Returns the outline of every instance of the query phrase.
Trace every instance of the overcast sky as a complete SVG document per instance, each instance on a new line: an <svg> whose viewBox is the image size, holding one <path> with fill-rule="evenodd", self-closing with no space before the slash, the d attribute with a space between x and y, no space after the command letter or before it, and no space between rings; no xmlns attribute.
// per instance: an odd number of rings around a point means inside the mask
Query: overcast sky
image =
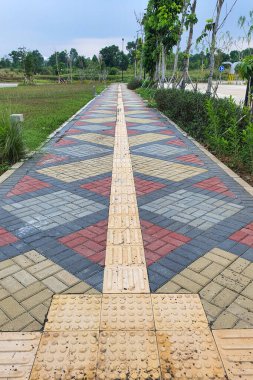
<svg viewBox="0 0 253 380"><path fill-rule="evenodd" d="M121 45L122 36L127 41L133 40L136 35L137 26L134 13L140 14L146 7L148 0L42 0L0 0L0 57L23 45L30 50L38 49L46 58L56 50L69 49L74 46L80 54L87 56L97 54L102 47L112 44ZM239 15L246 15L253 6L252 0L239 0L223 29L224 33L228 29L234 37L239 36L241 33L237 25ZM196 28L195 36L199 35L207 18L212 17L216 0L198 0L198 14L199 22ZM228 7L235 1L233 0L226 1Z"/></svg>

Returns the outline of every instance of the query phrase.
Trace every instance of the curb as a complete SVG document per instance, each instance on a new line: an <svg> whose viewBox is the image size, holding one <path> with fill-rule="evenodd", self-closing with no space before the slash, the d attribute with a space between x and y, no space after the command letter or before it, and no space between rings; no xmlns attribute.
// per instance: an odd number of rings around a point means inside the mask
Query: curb
<svg viewBox="0 0 253 380"><path fill-rule="evenodd" d="M93 98L66 121L59 127L47 137L45 141L41 143L37 149L35 151L29 152L25 159L23 159L13 165L6 171L0 176L0 184L1 184L11 176L18 169L27 161L31 158L38 152L39 152L44 145L45 145L54 137L70 122L81 112L86 108L98 97L107 89L104 89L99 95Z"/></svg>

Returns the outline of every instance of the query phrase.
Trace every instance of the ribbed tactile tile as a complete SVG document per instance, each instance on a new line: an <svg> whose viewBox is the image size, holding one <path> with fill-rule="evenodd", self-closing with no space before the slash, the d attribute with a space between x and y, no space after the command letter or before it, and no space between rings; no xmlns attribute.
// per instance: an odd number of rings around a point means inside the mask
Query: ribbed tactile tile
<svg viewBox="0 0 253 380"><path fill-rule="evenodd" d="M97 356L98 346L98 333L94 332L83 332L47 332L43 334L32 371L30 380L74 380L94 380L95 376Z"/></svg>
<svg viewBox="0 0 253 380"><path fill-rule="evenodd" d="M102 301L102 307L100 329L101 330L154 330L154 322L153 313L150 295L124 294L111 294L109 295L104 295Z"/></svg>
<svg viewBox="0 0 253 380"><path fill-rule="evenodd" d="M225 368L226 369L229 380L249 380L253 379L253 329L246 329L242 330L236 329L227 329L225 330L218 330L212 331L220 354Z"/></svg>
<svg viewBox="0 0 253 380"><path fill-rule="evenodd" d="M160 375L158 353L156 341L156 337L154 332L137 331L133 332L125 331L127 332L101 332L99 342L98 363L96 380L115 380L117 379L138 380L150 379L155 380L161 379Z"/></svg>
<svg viewBox="0 0 253 380"><path fill-rule="evenodd" d="M197 294L179 294L175 295L167 294L152 294L151 296L155 321L155 325L157 330L186 330L192 328L196 329L201 328L208 328L208 322L199 297Z"/></svg>
<svg viewBox="0 0 253 380"><path fill-rule="evenodd" d="M28 380L29 378L32 367L36 353L40 341L41 333L28 333L13 332L11 333L0 333L0 379L4 379L6 380L11 379Z"/></svg>
<svg viewBox="0 0 253 380"><path fill-rule="evenodd" d="M227 379L221 360L211 333L208 328L204 329L196 329L180 331L161 331L157 332L157 339L160 361L162 375L161 379L167 380L171 379L184 380L192 379L193 380L210 380Z"/></svg>
<svg viewBox="0 0 253 380"><path fill-rule="evenodd" d="M123 266L119 266L105 267L104 276L103 293L150 293L148 281L148 277L146 268L144 265L136 266L129 266L131 267Z"/></svg>
<svg viewBox="0 0 253 380"><path fill-rule="evenodd" d="M99 327L101 306L101 295L57 295L53 298L48 317L48 321L45 326L45 331L51 331L96 330L98 331Z"/></svg>
<svg viewBox="0 0 253 380"><path fill-rule="evenodd" d="M107 246L106 251L106 257L105 264L106 266L115 265L122 265L129 266L133 264L139 264L143 265L145 264L145 260L144 247L142 246Z"/></svg>

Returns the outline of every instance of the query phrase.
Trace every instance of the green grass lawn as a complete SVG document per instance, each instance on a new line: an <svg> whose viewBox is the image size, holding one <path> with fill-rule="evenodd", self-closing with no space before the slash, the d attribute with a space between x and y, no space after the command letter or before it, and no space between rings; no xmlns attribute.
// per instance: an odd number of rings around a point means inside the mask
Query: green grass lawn
<svg viewBox="0 0 253 380"><path fill-rule="evenodd" d="M64 122L75 113L83 106L93 98L94 94L94 86L95 84L97 93L101 92L105 86L95 82L84 84L54 84L35 86L20 86L16 88L4 88L0 89L0 114L7 110L8 114L17 113L23 113L25 120L23 127L23 132L26 148L29 151L36 149L46 138ZM6 164L0 166L0 173L6 170Z"/></svg>

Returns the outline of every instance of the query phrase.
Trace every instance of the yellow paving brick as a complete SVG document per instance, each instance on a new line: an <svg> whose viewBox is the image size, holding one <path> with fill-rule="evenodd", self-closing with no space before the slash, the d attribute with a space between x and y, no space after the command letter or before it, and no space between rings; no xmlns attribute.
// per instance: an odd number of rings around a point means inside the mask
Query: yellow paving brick
<svg viewBox="0 0 253 380"><path fill-rule="evenodd" d="M186 330L193 327L196 328L207 328L208 323L200 300L198 295L194 294L179 294L175 295L165 294L151 294L151 298L153 306L154 315L155 321L155 325L157 330Z"/></svg>
<svg viewBox="0 0 253 380"><path fill-rule="evenodd" d="M132 157L133 167L134 171L150 176L151 175L168 180L175 181L173 182L178 182L205 172L208 170L193 167L188 165L184 165L152 158L140 156L133 155Z"/></svg>
<svg viewBox="0 0 253 380"><path fill-rule="evenodd" d="M130 266L106 266L105 269L104 274L103 293L150 293L149 287L146 266L142 265L132 265Z"/></svg>
<svg viewBox="0 0 253 380"><path fill-rule="evenodd" d="M41 334L36 332L30 333L29 332L25 333L14 332L12 333L0 333L0 379L17 379L28 380L39 342L40 340Z"/></svg>
<svg viewBox="0 0 253 380"><path fill-rule="evenodd" d="M225 380L227 379L224 368L211 333L207 327L204 329L192 329L180 331L157 331L157 338L161 367L162 379L178 379L182 380L191 379L195 380L200 379L206 380L213 379L220 379Z"/></svg>
<svg viewBox="0 0 253 380"><path fill-rule="evenodd" d="M81 332L45 332L42 336L31 375L30 380L73 379L80 379L95 380L95 375L98 346L98 336L97 332L83 331Z"/></svg>
<svg viewBox="0 0 253 380"><path fill-rule="evenodd" d="M90 133L82 134L72 135L71 138L77 139L77 140L90 142L107 146L112 147L114 143L114 138L109 136L105 136L100 134Z"/></svg>
<svg viewBox="0 0 253 380"><path fill-rule="evenodd" d="M104 294L102 300L101 320L100 325L100 330L122 330L126 331L135 330L154 330L154 320L151 299L150 295L140 294Z"/></svg>
<svg viewBox="0 0 253 380"><path fill-rule="evenodd" d="M106 250L106 257L105 264L106 266L119 265L127 266L133 264L145 265L145 258L144 247L140 245L141 246L111 246L107 245Z"/></svg>
<svg viewBox="0 0 253 380"><path fill-rule="evenodd" d="M240 330L236 329L229 330L219 330L213 331L214 337L229 379L232 380L242 379L243 380L250 380L253 376L253 363L252 359L253 345L253 329Z"/></svg>
<svg viewBox="0 0 253 380"><path fill-rule="evenodd" d="M83 330L98 330L99 328L101 305L101 295L58 295L53 297L51 305L48 316L48 320L45 326L45 331L60 331Z"/></svg>
<svg viewBox="0 0 253 380"><path fill-rule="evenodd" d="M160 380L161 378L159 367L159 361L155 333L151 331L133 331L135 332L127 331L123 332L115 331L104 331L100 334L99 341L98 363L96 380L113 379L122 379L127 377L130 379L147 379Z"/></svg>

